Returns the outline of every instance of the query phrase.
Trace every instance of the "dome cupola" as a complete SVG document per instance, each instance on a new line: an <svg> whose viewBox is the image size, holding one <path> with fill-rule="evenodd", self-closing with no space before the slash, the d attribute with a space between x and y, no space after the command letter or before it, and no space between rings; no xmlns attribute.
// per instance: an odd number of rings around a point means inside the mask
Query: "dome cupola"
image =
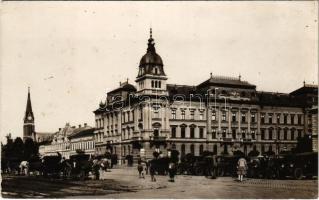
<svg viewBox="0 0 319 200"><path fill-rule="evenodd" d="M146 54L141 58L139 65L139 69L138 78L144 75L161 75L165 76L165 73L163 69L163 63L162 59L156 52L154 40L152 37L152 29L150 29L150 37L148 40L148 46Z"/></svg>

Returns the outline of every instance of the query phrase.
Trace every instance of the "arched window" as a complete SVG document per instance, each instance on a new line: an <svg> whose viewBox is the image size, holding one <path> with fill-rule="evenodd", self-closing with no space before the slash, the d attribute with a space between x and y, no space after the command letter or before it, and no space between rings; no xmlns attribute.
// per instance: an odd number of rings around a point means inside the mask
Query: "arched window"
<svg viewBox="0 0 319 200"><path fill-rule="evenodd" d="M191 144L190 146L190 150L191 154L195 155L195 153L194 144Z"/></svg>
<svg viewBox="0 0 319 200"><path fill-rule="evenodd" d="M154 81L152 79L151 83L151 87L154 88Z"/></svg>
<svg viewBox="0 0 319 200"><path fill-rule="evenodd" d="M181 155L182 157L185 156L185 144L182 144L181 147Z"/></svg>
<svg viewBox="0 0 319 200"><path fill-rule="evenodd" d="M215 155L216 153L217 155L217 146L218 145L214 144L214 151L213 149Z"/></svg>
<svg viewBox="0 0 319 200"><path fill-rule="evenodd" d="M159 86L157 87L161 88L161 81L159 81Z"/></svg>
<svg viewBox="0 0 319 200"><path fill-rule="evenodd" d="M203 145L201 144L199 148L200 154L201 156L203 152Z"/></svg>
<svg viewBox="0 0 319 200"><path fill-rule="evenodd" d="M158 70L159 69L155 68L155 74L158 74Z"/></svg>

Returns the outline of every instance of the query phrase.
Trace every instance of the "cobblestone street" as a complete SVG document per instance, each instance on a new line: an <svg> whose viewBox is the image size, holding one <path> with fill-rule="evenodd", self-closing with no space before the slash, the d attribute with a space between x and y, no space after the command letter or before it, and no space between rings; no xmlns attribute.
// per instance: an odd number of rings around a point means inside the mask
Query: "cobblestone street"
<svg viewBox="0 0 319 200"><path fill-rule="evenodd" d="M199 176L177 176L174 183L168 182L168 177L162 176L156 176L158 182L151 182L148 175L143 179L139 179L135 167L129 168L114 169L110 172L102 173L100 181L90 180L82 182L78 181L52 180L46 180L41 177L3 177L2 192L2 197L30 197L35 197L39 198L43 197L72 198L273 198L317 198L318 194L317 184L317 180L275 180L253 179L247 179L243 182L238 182L230 177L220 177L217 179L209 179Z"/></svg>

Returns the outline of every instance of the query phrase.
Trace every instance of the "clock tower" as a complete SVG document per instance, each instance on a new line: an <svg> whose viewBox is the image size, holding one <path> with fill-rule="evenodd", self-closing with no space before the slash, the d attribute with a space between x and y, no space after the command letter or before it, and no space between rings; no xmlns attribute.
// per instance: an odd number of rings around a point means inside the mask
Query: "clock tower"
<svg viewBox="0 0 319 200"><path fill-rule="evenodd" d="M36 137L35 132L34 117L32 109L30 94L30 88L28 88L28 95L26 109L24 118L23 133L23 139L26 140L28 138L30 138L34 140L35 142Z"/></svg>

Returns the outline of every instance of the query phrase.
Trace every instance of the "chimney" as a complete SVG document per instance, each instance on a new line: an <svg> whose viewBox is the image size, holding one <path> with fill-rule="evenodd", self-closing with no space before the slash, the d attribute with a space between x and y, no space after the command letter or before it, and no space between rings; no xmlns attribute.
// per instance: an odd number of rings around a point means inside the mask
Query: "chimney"
<svg viewBox="0 0 319 200"><path fill-rule="evenodd" d="M84 123L84 127L87 127L87 123Z"/></svg>
<svg viewBox="0 0 319 200"><path fill-rule="evenodd" d="M81 128L81 124L79 124L79 128Z"/></svg>

